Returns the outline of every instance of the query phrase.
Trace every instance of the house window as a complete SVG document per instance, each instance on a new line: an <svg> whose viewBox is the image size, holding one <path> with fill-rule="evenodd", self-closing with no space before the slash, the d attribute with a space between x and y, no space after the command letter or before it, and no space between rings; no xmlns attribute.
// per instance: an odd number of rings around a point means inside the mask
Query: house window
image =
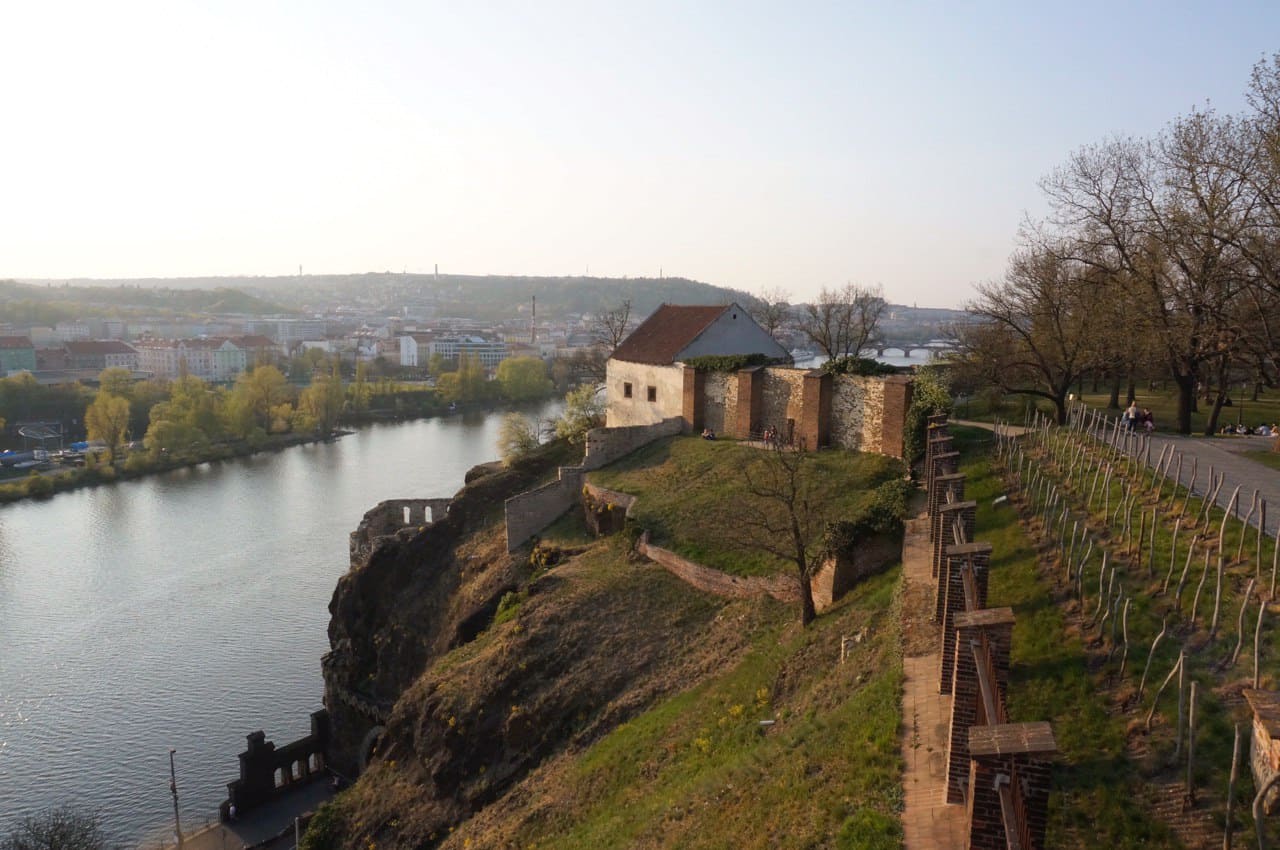
<svg viewBox="0 0 1280 850"><path fill-rule="evenodd" d="M632 383L628 382L624 382L623 387L623 393L624 397L629 399L633 397L633 387Z"/></svg>
<svg viewBox="0 0 1280 850"><path fill-rule="evenodd" d="M655 386L647 386L647 400L650 402L656 402L656 395L657 395Z"/></svg>

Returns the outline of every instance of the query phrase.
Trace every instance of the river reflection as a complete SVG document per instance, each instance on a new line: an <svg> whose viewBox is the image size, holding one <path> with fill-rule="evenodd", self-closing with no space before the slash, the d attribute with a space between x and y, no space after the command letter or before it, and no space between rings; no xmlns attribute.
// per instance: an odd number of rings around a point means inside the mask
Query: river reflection
<svg viewBox="0 0 1280 850"><path fill-rule="evenodd" d="M328 604L336 579L347 569L347 536L367 509L385 498L452 496L470 467L495 458L499 413L373 426L341 439L57 496L49 501L0 506L0 835L20 817L64 802L99 809L113 838L130 843L171 833L172 805L168 790L168 747L176 747L184 830L210 819L238 770L236 759L248 733L260 728L279 744L307 734L309 713L321 705L320 655L327 649ZM548 417L559 411L557 402L527 412Z"/></svg>

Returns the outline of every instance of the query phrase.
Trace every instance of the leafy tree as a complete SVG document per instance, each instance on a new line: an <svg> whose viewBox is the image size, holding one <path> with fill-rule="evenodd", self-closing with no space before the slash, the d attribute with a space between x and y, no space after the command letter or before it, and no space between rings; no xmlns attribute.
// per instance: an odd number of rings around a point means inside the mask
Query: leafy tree
<svg viewBox="0 0 1280 850"><path fill-rule="evenodd" d="M115 850L115 846L108 840L98 816L69 807L63 807L48 810L26 818L16 824L0 842L0 850Z"/></svg>
<svg viewBox="0 0 1280 850"><path fill-rule="evenodd" d="M110 367L103 370L99 375L99 390L125 399L131 399L132 390L134 383L132 373L127 369L120 367Z"/></svg>
<svg viewBox="0 0 1280 850"><path fill-rule="evenodd" d="M498 439L498 448L500 456L505 464L510 466L528 455L538 447L539 441L536 425L527 417L519 413L512 412L505 415L500 424Z"/></svg>
<svg viewBox="0 0 1280 850"><path fill-rule="evenodd" d="M290 402L291 390L283 374L275 366L261 366L238 376L227 403L230 430L238 436L247 437L256 428L270 434L278 421L277 408ZM288 422L292 411L282 420Z"/></svg>
<svg viewBox="0 0 1280 850"><path fill-rule="evenodd" d="M310 417L311 426L299 428L295 425L295 430L308 431L317 429L326 434L333 432L341 415L345 398L345 393L340 375L336 368L328 376L313 378L311 385L301 392L298 403L298 411L306 417Z"/></svg>
<svg viewBox="0 0 1280 850"><path fill-rule="evenodd" d="M130 420L130 406L127 399L101 390L94 401L86 410L84 419L89 440L100 440L105 443L110 453L114 455L127 436Z"/></svg>
<svg viewBox="0 0 1280 850"><path fill-rule="evenodd" d="M565 398L566 405L563 413L556 423L555 428L556 435L575 445L584 444L587 431L603 424L604 416L604 405L595 384L584 384L569 392Z"/></svg>
<svg viewBox="0 0 1280 850"><path fill-rule="evenodd" d="M886 307L881 287L864 287L851 282L837 290L823 288L817 300L806 305L799 323L800 331L831 360L858 354L876 338L880 319Z"/></svg>
<svg viewBox="0 0 1280 850"><path fill-rule="evenodd" d="M503 395L508 399L514 401L525 401L543 398L551 392L552 385L545 362L537 357L519 357L506 359L500 363L497 370L496 379Z"/></svg>
<svg viewBox="0 0 1280 850"><path fill-rule="evenodd" d="M222 436L225 402L220 394L210 389L203 380L187 374L170 383L169 399L152 407L150 424L143 442L151 453L183 451L204 446L209 442Z"/></svg>

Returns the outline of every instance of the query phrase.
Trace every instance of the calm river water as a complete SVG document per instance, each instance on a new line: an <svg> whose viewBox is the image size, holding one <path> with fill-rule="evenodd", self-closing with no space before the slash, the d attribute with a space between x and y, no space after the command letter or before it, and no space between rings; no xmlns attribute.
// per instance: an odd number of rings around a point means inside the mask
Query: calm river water
<svg viewBox="0 0 1280 850"><path fill-rule="evenodd" d="M321 707L320 655L327 650L328 604L337 578L347 569L347 537L366 510L385 498L450 496L471 466L494 459L500 412L367 427L334 443L311 445L58 496L50 501L0 506L0 836L22 816L65 803L99 810L113 838L130 843L164 839L173 831L167 749L175 746L184 831L211 819L237 769L246 734L260 728L278 745L307 734L309 713ZM541 417L558 413L558 402L528 411Z"/></svg>

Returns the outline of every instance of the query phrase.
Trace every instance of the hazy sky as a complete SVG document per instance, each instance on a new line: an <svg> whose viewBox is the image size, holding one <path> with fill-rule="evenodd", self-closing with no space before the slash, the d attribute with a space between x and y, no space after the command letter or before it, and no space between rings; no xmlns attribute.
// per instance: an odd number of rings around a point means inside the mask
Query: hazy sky
<svg viewBox="0 0 1280 850"><path fill-rule="evenodd" d="M1035 181L1076 147L1115 134L1149 134L1205 99L1226 112L1240 110L1251 65L1280 48L1280 3L819 3L289 2L8 2L0 10L0 278L177 276L402 270L524 274L679 275L751 290L783 285L799 301L846 280L883 285L891 301L955 307L974 282L1000 276L1021 217L1041 207Z"/></svg>

